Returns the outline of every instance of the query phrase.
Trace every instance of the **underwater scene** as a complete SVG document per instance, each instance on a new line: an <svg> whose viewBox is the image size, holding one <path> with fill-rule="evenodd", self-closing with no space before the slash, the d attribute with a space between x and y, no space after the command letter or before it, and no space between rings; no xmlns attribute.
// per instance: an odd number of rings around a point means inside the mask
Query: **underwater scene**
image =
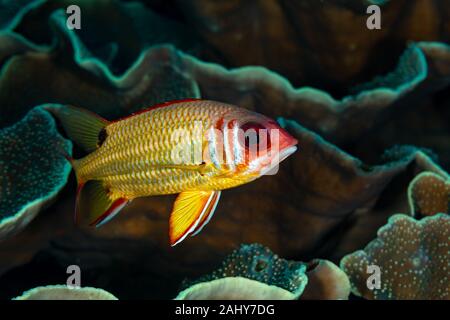
<svg viewBox="0 0 450 320"><path fill-rule="evenodd" d="M450 1L444 0L66 0L0 0L0 300L436 300L450 300Z"/></svg>

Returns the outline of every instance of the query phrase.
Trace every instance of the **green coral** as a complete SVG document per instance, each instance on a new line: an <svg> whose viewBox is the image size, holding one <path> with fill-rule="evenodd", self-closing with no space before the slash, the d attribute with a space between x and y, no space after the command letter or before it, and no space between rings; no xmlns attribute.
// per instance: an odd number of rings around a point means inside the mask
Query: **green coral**
<svg viewBox="0 0 450 320"><path fill-rule="evenodd" d="M188 282L186 280L183 286L185 288L201 282L206 282L227 277L242 277L270 285L285 289L291 292L303 292L308 280L306 274L306 266L303 262L288 261L280 258L269 249L259 244L244 244L225 259L220 268L212 273L194 281Z"/></svg>
<svg viewBox="0 0 450 320"><path fill-rule="evenodd" d="M24 292L22 295L15 298L12 300L119 300L114 295L102 289L95 288L91 287L70 288L66 285L50 285L46 286L42 286L34 288Z"/></svg>
<svg viewBox="0 0 450 320"><path fill-rule="evenodd" d="M72 143L64 138L57 132L55 123L51 115L39 106L28 113L21 121L10 127L4 128L0 132L0 238L8 234L16 228L10 224L19 223L18 216L29 214L34 215L34 207L40 207L42 203L54 197L59 190L66 184L70 169L70 165L62 153L71 154ZM32 219L25 218L25 223Z"/></svg>

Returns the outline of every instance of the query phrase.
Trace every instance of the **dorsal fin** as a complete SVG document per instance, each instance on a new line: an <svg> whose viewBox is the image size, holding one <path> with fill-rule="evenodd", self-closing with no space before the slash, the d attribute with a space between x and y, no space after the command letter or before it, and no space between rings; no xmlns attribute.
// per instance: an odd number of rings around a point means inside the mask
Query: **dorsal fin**
<svg viewBox="0 0 450 320"><path fill-rule="evenodd" d="M127 119L127 118L151 111L155 109L166 107L174 104L177 103L199 101L203 99L193 98L185 98L187 99L182 99L167 101L168 102L159 103L149 107L142 109L131 114L112 121L112 122L116 122Z"/></svg>
<svg viewBox="0 0 450 320"><path fill-rule="evenodd" d="M57 106L53 105L46 108L50 112L55 115L60 122L68 136L72 140L80 146L87 152L91 152L97 149L106 138L106 132L105 128L110 122L102 118L94 113L84 109L71 106Z"/></svg>

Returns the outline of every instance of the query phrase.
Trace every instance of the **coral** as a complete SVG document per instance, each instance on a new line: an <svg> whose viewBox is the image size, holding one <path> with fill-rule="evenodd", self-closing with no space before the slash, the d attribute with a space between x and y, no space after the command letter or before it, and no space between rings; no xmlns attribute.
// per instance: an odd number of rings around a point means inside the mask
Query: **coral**
<svg viewBox="0 0 450 320"><path fill-rule="evenodd" d="M33 1L32 6L23 9L14 26L15 30L34 42L42 44L50 45L52 41L51 36L51 28L48 23L49 18L57 12L59 17L65 22L66 18L65 12L67 7L74 4L78 5L83 13L82 29L73 31L83 44L78 48L81 55L95 57L105 62L114 74L121 74L131 66L138 58L141 52L147 48L158 44L171 43L186 52L200 52L202 44L200 39L192 29L173 19L164 17L153 11L142 3L136 1L130 2L111 0L93 3L85 0L55 0L41 1Z"/></svg>
<svg viewBox="0 0 450 320"><path fill-rule="evenodd" d="M162 1L150 2L145 6L109 1L79 1L87 28L73 32L65 28L64 1L37 1L3 23L9 26L0 33L0 127L12 125L24 117L33 106L49 102L78 105L112 119L165 100L192 97L200 97L232 103L272 116L291 120L280 120L299 141L300 150L284 162L276 176L265 177L241 188L224 192L213 220L200 236L174 249L167 247L167 215L173 203L173 197L137 199L109 224L93 231L74 228L72 219L75 184L29 229L0 245L0 296L4 297L20 282L25 289L23 275L35 269L52 266L56 271L47 276L35 275L39 283L64 283L57 275L66 273L60 267L76 262L90 271L85 276L88 285L102 287L105 280L114 291L127 298L174 298L183 278L196 278L217 266L229 252L242 243L261 243L280 255L306 261L316 257L337 261L345 254L361 248L375 237L377 231L394 212L406 212L408 204L404 191L414 176L423 171L430 171L442 176L450 161L448 143L449 117L448 98L443 90L449 87L450 47L444 43L423 41L446 41L447 25L442 23L445 11L433 10L440 1L391 1L384 4L387 15L381 32L353 32L356 24L365 23L366 15L360 9L370 1L330 1L316 6L317 1L285 1L269 4L256 1L233 10L235 3L229 3L227 18L232 23L242 14L251 14L253 19L242 19L236 26L264 19L260 27L246 29L250 35L235 36L234 28L222 27L224 5L208 2L202 7L193 2L175 3L172 9L194 6L191 17L179 18L176 12L166 20ZM383 159L381 153L397 144L412 144L430 149L438 155L442 169L437 163L437 157L426 149L413 146L392 148ZM412 19L427 15L425 32L418 32ZM191 36L187 44L177 39L180 25ZM343 29L333 27L343 16L345 21ZM228 33L218 44L213 30L217 25L216 36ZM328 36L317 37L317 30L329 30ZM336 37L337 29L350 33L345 37ZM124 280L123 269L136 270ZM199 41L192 28L197 29L206 42ZM301 14L299 19L286 19L287 14ZM156 29L163 30L168 38L159 38ZM280 47L281 39L295 39L301 42L294 40ZM392 39L411 39L410 45ZM372 76L387 74L365 84ZM306 17L302 5L313 13ZM203 27L202 21L213 27L212 31ZM245 66L250 61L258 66ZM404 15L396 13L406 8ZM359 83L354 90L347 89Z"/></svg>
<svg viewBox="0 0 450 320"><path fill-rule="evenodd" d="M88 1L34 1L33 7L21 13L15 29L34 42L51 43L47 21L54 11L75 3L82 8L84 28L76 32L84 44L84 48L107 63L112 70L119 72L129 68L144 49L155 44L172 43L185 52L192 53L203 59L232 67L251 65L262 65L281 74L297 85L307 83L317 87L342 88L344 84L360 83L375 75L378 70L394 64L396 57L410 40L418 41L447 40L449 32L448 27L437 28L440 22L446 21L446 7L441 4L442 0L431 0L426 5L417 0L383 4L383 30L374 32L364 27L367 17L365 10L371 1L362 0L348 1L333 0L318 6L315 1L282 1L278 3L268 3L261 1L250 3L240 0L233 3L223 4L211 1L202 2L186 1L171 4L170 13L188 14L180 19L165 16L155 1L142 6L138 3L122 3L118 1L105 1L93 4ZM417 29L413 19L429 22L427 27L414 34ZM398 12L408 12L402 16ZM249 16L253 19L242 19Z"/></svg>
<svg viewBox="0 0 450 320"><path fill-rule="evenodd" d="M133 112L161 101L192 97L198 97L198 88L194 82L180 73L163 54L142 61L147 67L142 70L130 70L130 78L138 77L138 81L131 83L128 78L116 78L112 76L106 81L96 76L87 73L81 68L76 71L71 71L72 67L60 63L60 57L49 54L40 53L14 56L3 66L0 78L0 101L5 102L5 106L0 110L0 127L13 124L26 114L32 106L50 101L79 106L89 109L101 115L111 119ZM21 73L17 74L16 70L26 70L26 77ZM34 79L32 84L28 83L30 78Z"/></svg>
<svg viewBox="0 0 450 320"><path fill-rule="evenodd" d="M42 4L42 1L28 0L8 0L0 2L0 29L5 29L9 28L12 29L15 25L17 21L21 18L23 12L27 12L31 9Z"/></svg>
<svg viewBox="0 0 450 320"><path fill-rule="evenodd" d="M364 250L357 251L346 256L341 261L341 268L349 275L353 294L369 299L450 299L450 288L449 269L450 265L449 246L450 216L443 214L427 217L419 221L405 215L398 214L389 218L388 223L378 231L378 237L366 246ZM367 281L370 274L366 271L369 265L375 265L379 267L381 272L380 278L381 288L368 289Z"/></svg>
<svg viewBox="0 0 450 320"><path fill-rule="evenodd" d="M96 288L89 287L75 288L69 288L65 285L50 285L48 286L43 286L34 288L29 290L25 292L20 296L13 299L16 300L118 300L115 296L108 292L104 290Z"/></svg>
<svg viewBox="0 0 450 320"><path fill-rule="evenodd" d="M442 44L421 42L411 44L402 56L395 70L384 77L379 77L373 81L363 85L352 95L345 96L341 99L335 99L327 92L309 87L294 88L287 79L262 67L246 67L228 70L217 64L206 63L171 47L156 47L143 52L140 58L130 71L125 74L122 82L134 87L142 82L148 65L159 64L159 59L173 67L197 85L203 98L227 102L255 110L273 117L279 116L295 119L301 124L319 133L332 142L340 143L357 138L362 134L386 125L385 121L397 111L393 106L411 96L414 92L439 80L439 86L434 85L436 91L449 82L447 77L450 72L446 66L450 61L450 47ZM78 54L75 58L81 66L107 79L115 79L101 61L95 59L81 58ZM75 49L83 46L73 33L64 31L71 40ZM115 86L121 86L116 81ZM151 64L146 61L152 60Z"/></svg>
<svg viewBox="0 0 450 320"><path fill-rule="evenodd" d="M204 62L169 46L151 48L133 56L137 58L128 70L119 76L115 76L114 69L101 54L97 54L91 43L83 35L65 28L65 16L60 10L51 15L50 22L58 39L60 48L53 48L50 55L47 48L37 47L29 42L17 43L16 34L8 34L9 40L13 42L12 52L23 52L27 47L30 54L14 58L4 66L4 74L0 81L0 101L8 101L8 108L2 108L1 113L9 116L0 118L0 125L11 124L25 114L29 107L49 100L86 107L106 117L114 118L164 100L188 97L201 97L228 102L259 111L272 117L281 116L294 119L302 125L318 133L328 140L345 148L351 143L353 152L371 160L394 143L410 143L418 141L420 145L430 145L443 156L443 164L450 164L450 154L446 153L445 139L432 139L438 134L445 136L448 124L441 112L446 109L412 102L424 99L425 93L435 92L448 85L450 51L447 45L434 42L419 42L411 44L400 60L396 69L385 76L360 87L351 95L336 100L327 92L309 87L296 88L285 78L263 67L246 67L228 70L217 64ZM17 30L26 29L29 14L24 13L22 19L17 21ZM25 69L30 76L25 79L12 72L18 68ZM429 115L434 121L423 122L418 108ZM104 2L112 13L114 5L109 2ZM56 8L49 6L43 11L50 12ZM86 11L96 10L94 6L87 6ZM71 59L79 66L74 69ZM40 80L44 73L47 81ZM29 79L34 79L33 84L28 84ZM367 133L364 140L358 138ZM129 47L121 44L120 49ZM13 96L10 92L19 92Z"/></svg>
<svg viewBox="0 0 450 320"><path fill-rule="evenodd" d="M308 264L281 259L267 248L258 244L243 245L224 260L221 267L213 272L194 281L184 281L183 288L187 288L178 294L177 299L213 299L217 298L228 299L260 299L264 297L268 299L303 299L307 300L320 299L334 300L341 299L348 299L350 292L350 284L346 274L330 261L318 259L312 261Z"/></svg>
<svg viewBox="0 0 450 320"><path fill-rule="evenodd" d="M288 261L280 258L264 246L257 244L242 245L225 259L222 264L221 268L208 275L198 279L192 283L187 282L184 286L187 287L202 282L231 277L242 277L264 283L271 286L275 286L294 293L301 295L307 283L307 278L305 274L306 268L305 264L298 262Z"/></svg>
<svg viewBox="0 0 450 320"><path fill-rule="evenodd" d="M199 283L192 286L179 293L175 299L178 300L294 300L299 298L301 291L294 293L278 287L241 277L226 277L224 278Z"/></svg>
<svg viewBox="0 0 450 320"><path fill-rule="evenodd" d="M145 199L138 199L125 208L123 213L102 228L81 231L73 227L73 213L74 191L70 196L60 200L42 219L39 229L32 233L25 233L17 241L28 244L32 238L33 246L21 246L20 256L17 252L18 242L11 241L1 246L0 261L8 261L4 268L23 263L25 258L30 259L44 244L51 243L39 256L45 255L46 259L33 259L23 267L22 271L38 268L43 264L57 266L72 264L75 258L81 268L89 268L93 275L99 274L111 280L111 288L122 297L147 298L173 298L178 291L180 282L187 277L194 279L213 270L227 254L241 243L257 242L269 247L282 257L294 257L306 261L318 256L337 261L345 254L361 248L370 241L394 210L406 210L408 206L404 191L412 177L421 171L442 171L424 152L416 148L404 148L392 154L393 159L376 166L370 166L353 157L292 121L281 122L300 141L302 149L282 166L277 175L261 179L238 190L228 190L220 201L215 218L204 232L187 243L173 249L167 245L167 213L171 208L173 197L157 197ZM137 269L134 281L121 282L118 276L123 268ZM7 273L0 276L0 286L5 287L20 275ZM93 276L88 283L92 286L101 286L99 278ZM103 252L99 257L92 255L92 250ZM41 283L61 281L58 277ZM110 269L105 269L105 264L110 265Z"/></svg>
<svg viewBox="0 0 450 320"><path fill-rule="evenodd" d="M417 216L419 215L424 216L429 216L441 213L450 213L450 181L449 176L443 177L432 172L423 172L415 177L415 178L410 184L408 190L408 197L410 205L411 214Z"/></svg>
<svg viewBox="0 0 450 320"><path fill-rule="evenodd" d="M306 274L308 278L308 283L301 297L302 300L339 300L348 299L350 292L350 283L348 277L340 268L330 261L319 259L315 259L308 263Z"/></svg>
<svg viewBox="0 0 450 320"><path fill-rule="evenodd" d="M66 183L70 170L70 165L63 156L62 151L71 154L71 143L63 138L57 131L53 118L45 111L38 107L28 113L26 117L11 127L0 130L0 240L5 238L25 227L36 215L41 209L54 199L56 195Z"/></svg>
<svg viewBox="0 0 450 320"><path fill-rule="evenodd" d="M83 69L89 70L95 77L88 77L81 72L76 76L72 75L67 81L86 90L86 81L92 89L77 95L85 97L86 101L82 101L66 90L74 86L39 88L42 95L61 103L81 105L100 113L114 117L150 105L154 102L173 98L199 96L237 104L269 115L296 119L301 124L319 133L332 142L341 143L354 140L362 134L374 131L373 135L378 136L385 128L387 119L391 122L402 109L390 107L397 104L407 105L411 108L409 101L411 96L417 99L417 93L424 89L436 91L448 84L450 51L447 45L433 42L419 42L411 44L401 58L396 69L387 75L361 86L352 94L336 100L327 92L309 87L296 88L285 78L262 67L247 67L228 70L217 64L206 63L171 47L153 47L140 53L131 54L135 59L128 70L119 76L114 75L114 67L109 64L107 59L92 52L96 50L83 34L68 30L65 26L65 15L60 10L51 15L50 22L65 50L60 51L61 57L53 56L49 59L51 63L39 72L56 77L51 83L59 84L59 74L63 73L67 78L67 69L64 64L55 66L55 61L65 60L72 55L75 62ZM102 5L107 7L107 11L123 13L117 15L125 19L126 15L117 3L107 1ZM24 29L30 23L27 19L28 15L24 13L16 29ZM27 105L11 97L5 96L21 110ZM81 3L87 12L106 9ZM41 96L30 95L28 105L36 105ZM51 13L56 7L47 3L42 10ZM134 10L135 5L127 4L135 11L142 12L141 16L152 13L145 13L146 9ZM184 86L193 86L198 90L179 90ZM27 69L45 66L25 65L19 64ZM417 130L404 130L406 137ZM391 142L397 135L388 131ZM152 98L140 96L149 91ZM387 148L387 142L375 150ZM123 43L120 48L134 47ZM14 84L6 83L19 88L25 85ZM32 71L33 78L39 78L37 74ZM141 18L129 20L149 21ZM122 57L121 61L130 59ZM341 62L337 67L343 67ZM177 92L171 92L175 87Z"/></svg>
<svg viewBox="0 0 450 320"><path fill-rule="evenodd" d="M184 12L188 13L185 17L214 48L219 51L227 64L232 67L251 65L262 65L281 74L296 84L308 84L316 87L329 88L339 92L345 91L336 89L350 83L361 83L369 76L375 76L374 71L387 65L393 64L392 53L399 53L410 40L423 41L438 39L446 41L450 34L450 30L446 23L449 9L444 0L421 1L417 0L386 1L382 5L383 18L382 29L375 32L366 28L367 15L366 10L371 1L360 0L350 1L333 0L325 2L313 0L254 1L250 2L243 0L222 3L214 1L200 2L193 0L179 2ZM424 21L421 25L417 26L417 21ZM440 22L444 25L441 29Z"/></svg>

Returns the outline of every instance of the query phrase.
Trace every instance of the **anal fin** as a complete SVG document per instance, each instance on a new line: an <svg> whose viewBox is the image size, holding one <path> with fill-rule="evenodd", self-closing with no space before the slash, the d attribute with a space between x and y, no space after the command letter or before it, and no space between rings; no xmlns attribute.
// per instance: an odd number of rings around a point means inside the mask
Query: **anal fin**
<svg viewBox="0 0 450 320"><path fill-rule="evenodd" d="M78 191L75 216L77 223L84 225L94 226L98 227L111 220L129 201L128 199L120 198L113 198L105 187L101 181L94 180L90 180L80 186Z"/></svg>
<svg viewBox="0 0 450 320"><path fill-rule="evenodd" d="M216 208L219 200L220 199L221 191L215 191L209 204L201 218L198 224L191 235L192 236L194 236L198 234L211 219L214 214Z"/></svg>
<svg viewBox="0 0 450 320"><path fill-rule="evenodd" d="M220 191L187 191L179 194L175 202L169 221L169 230L170 244L173 246L184 240L187 235L194 233L198 233L209 221L216 207L220 195Z"/></svg>

